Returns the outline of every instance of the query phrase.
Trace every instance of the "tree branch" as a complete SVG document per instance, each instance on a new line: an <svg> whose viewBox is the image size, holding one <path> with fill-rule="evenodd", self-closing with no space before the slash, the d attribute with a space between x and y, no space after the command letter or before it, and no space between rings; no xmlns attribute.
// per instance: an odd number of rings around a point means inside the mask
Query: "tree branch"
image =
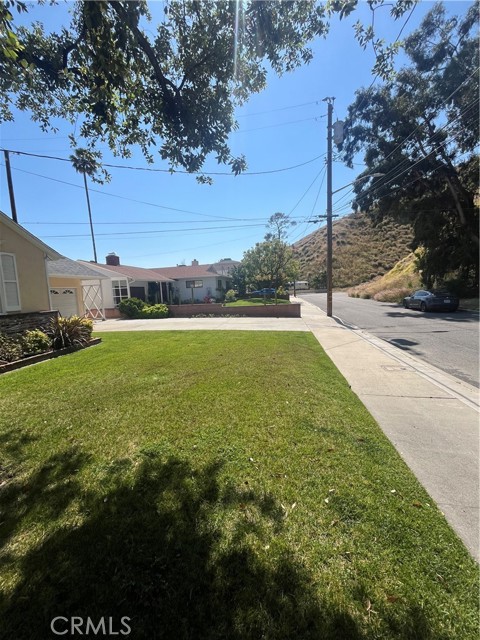
<svg viewBox="0 0 480 640"><path fill-rule="evenodd" d="M171 87L176 94L177 88L163 73L155 53L148 40L136 24L131 24L127 13L121 3L116 0L109 0L109 4L124 24L132 33L141 49L149 61L153 69L157 82L161 89L164 98L171 108L176 108L174 98L169 87Z"/></svg>

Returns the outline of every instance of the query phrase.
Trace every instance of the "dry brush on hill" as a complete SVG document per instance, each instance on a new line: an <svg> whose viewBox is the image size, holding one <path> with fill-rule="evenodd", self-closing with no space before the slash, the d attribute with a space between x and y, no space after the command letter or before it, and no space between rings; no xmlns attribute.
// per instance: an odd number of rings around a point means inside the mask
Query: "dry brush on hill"
<svg viewBox="0 0 480 640"><path fill-rule="evenodd" d="M351 287L374 279L385 274L399 261L411 252L410 246L413 236L412 228L408 225L401 225L390 219L385 219L376 225L366 213L353 213L338 220L333 223L333 285L338 288ZM301 278L311 282L322 277L326 270L326 256L327 240L326 225L293 244L295 256L300 265Z"/></svg>

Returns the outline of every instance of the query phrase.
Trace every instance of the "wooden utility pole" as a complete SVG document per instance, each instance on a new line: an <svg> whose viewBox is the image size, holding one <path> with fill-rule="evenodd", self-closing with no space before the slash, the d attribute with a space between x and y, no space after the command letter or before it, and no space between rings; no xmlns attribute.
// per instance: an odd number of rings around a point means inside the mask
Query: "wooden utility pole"
<svg viewBox="0 0 480 640"><path fill-rule="evenodd" d="M15 201L14 195L13 184L11 173L10 160L9 155L9 151L5 150L4 151L5 165L6 167L7 181L9 193L12 218L14 222L18 223Z"/></svg>
<svg viewBox="0 0 480 640"><path fill-rule="evenodd" d="M327 256L326 261L327 283L327 316L332 317L332 293L333 279L332 275L333 263L333 239L332 216L332 177L333 155L332 149L333 147L333 131L332 118L334 97L328 97L324 99L328 104L327 141L327 206L326 215L327 237Z"/></svg>

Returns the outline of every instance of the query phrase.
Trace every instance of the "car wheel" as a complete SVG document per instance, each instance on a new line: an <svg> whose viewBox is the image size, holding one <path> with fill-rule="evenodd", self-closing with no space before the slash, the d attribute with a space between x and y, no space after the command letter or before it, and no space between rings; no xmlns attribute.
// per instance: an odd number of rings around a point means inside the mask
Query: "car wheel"
<svg viewBox="0 0 480 640"><path fill-rule="evenodd" d="M427 310L425 302L422 302L420 306L420 310L423 312L427 312L425 311Z"/></svg>
<svg viewBox="0 0 480 640"><path fill-rule="evenodd" d="M405 309L409 309L409 306L406 300L403 301L403 306Z"/></svg>

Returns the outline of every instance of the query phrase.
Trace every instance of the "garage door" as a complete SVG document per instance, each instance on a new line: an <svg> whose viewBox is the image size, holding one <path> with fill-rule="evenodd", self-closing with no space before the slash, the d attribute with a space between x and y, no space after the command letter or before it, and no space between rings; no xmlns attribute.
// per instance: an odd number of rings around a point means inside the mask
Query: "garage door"
<svg viewBox="0 0 480 640"><path fill-rule="evenodd" d="M50 291L50 296L52 307L52 309L59 311L62 316L67 317L78 314L78 309L76 292L76 288L52 288Z"/></svg>

